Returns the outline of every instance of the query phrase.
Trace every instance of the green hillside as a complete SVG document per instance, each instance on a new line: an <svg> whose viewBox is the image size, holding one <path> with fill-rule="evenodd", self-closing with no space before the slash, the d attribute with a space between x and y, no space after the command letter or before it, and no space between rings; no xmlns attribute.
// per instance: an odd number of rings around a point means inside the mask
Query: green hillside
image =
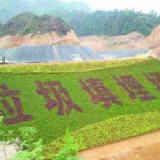
<svg viewBox="0 0 160 160"><path fill-rule="evenodd" d="M44 15L45 16L38 16L31 13L21 13L16 16L8 21L6 24L2 25L0 23L0 37L7 35L17 35L36 34L43 34L53 32L59 33L57 34L61 35L66 35L69 30L70 32L71 28L71 27L65 23L62 19L56 17Z"/></svg>
<svg viewBox="0 0 160 160"><path fill-rule="evenodd" d="M67 14L63 13L63 11L59 12L62 13L58 15L74 28L75 32L78 36L101 35L112 36L125 35L136 31L137 32L141 33L146 36L148 36L153 30L156 27L160 24L160 17L157 13L153 12L147 13L138 12L134 10L124 10L120 11L116 10L112 10L110 11L97 11L90 13L78 12Z"/></svg>
<svg viewBox="0 0 160 160"><path fill-rule="evenodd" d="M110 61L87 63L82 63L46 65L20 65L0 66L0 82L1 86L0 99L1 100L0 107L0 111L2 115L5 115L6 123L10 124L20 121L26 121L9 125L7 126L14 130L23 126L35 126L39 133L39 137L43 138L46 143L52 142L58 138L63 137L67 128L70 128L73 132L87 126L100 122L121 116L127 116L131 115L134 116L150 112L160 112L160 93L155 85L147 80L143 73L148 73L155 72L160 74L160 64L159 60L151 59L144 59L140 60ZM103 82L97 85L103 84L110 90L104 93L108 95L109 103L100 93L102 88L97 92L93 91L94 95L99 92L98 96L102 96L100 100L96 95L92 102L90 94L84 89L86 88L81 86L82 82L89 78L98 78ZM137 97L134 97L133 93L129 97L129 94L123 87L118 85L113 77L114 76L118 77L121 75L132 75L142 86L135 84L135 82L129 78L126 82L130 81L131 92L136 93ZM19 111L20 106L18 102L18 98L14 97L20 97L24 112L23 114L18 112L19 115L17 119L14 117L18 114L14 113L15 107L11 110L14 101ZM47 109L46 100L42 94L48 95L47 94L49 89L50 91L49 96L56 101L50 101ZM159 128L156 122L153 121L153 127L151 131ZM50 87L52 82L56 82L53 88ZM143 130L143 126L138 130L137 134ZM40 82L43 84L46 89L42 89ZM95 85L89 87L93 89L97 84L94 82ZM67 109L66 103L72 110ZM129 135L134 136L135 134L131 132ZM60 110L58 113L58 106L60 106ZM39 91L37 92L38 86L39 84ZM86 84L89 85L89 80ZM20 92L15 92L16 89ZM24 114L29 116L24 117ZM114 122L113 125L117 126ZM14 118L11 120L7 119Z"/></svg>

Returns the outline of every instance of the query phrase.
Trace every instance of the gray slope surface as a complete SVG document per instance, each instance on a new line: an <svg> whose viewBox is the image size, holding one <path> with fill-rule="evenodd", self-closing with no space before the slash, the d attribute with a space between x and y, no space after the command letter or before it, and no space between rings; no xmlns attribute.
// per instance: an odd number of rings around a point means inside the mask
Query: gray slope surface
<svg viewBox="0 0 160 160"><path fill-rule="evenodd" d="M40 45L38 46L24 46L16 48L6 49L0 49L0 57L4 57L3 56L9 61L24 62L44 62L53 61L57 62L66 61L73 61L78 60L83 61L88 60L86 61L93 60L100 60L105 59L88 47L81 46L67 45L53 45L55 46L49 45Z"/></svg>
<svg viewBox="0 0 160 160"><path fill-rule="evenodd" d="M107 51L97 52L92 50L91 48L83 46L69 45L36 45L34 46L23 46L15 48L5 49L0 49L0 57L5 57L7 61L12 62L58 62L77 61L93 61L109 59L124 58L130 57L134 57L139 54L144 54L148 52L149 51L143 50L138 50L130 51L126 50L116 51Z"/></svg>

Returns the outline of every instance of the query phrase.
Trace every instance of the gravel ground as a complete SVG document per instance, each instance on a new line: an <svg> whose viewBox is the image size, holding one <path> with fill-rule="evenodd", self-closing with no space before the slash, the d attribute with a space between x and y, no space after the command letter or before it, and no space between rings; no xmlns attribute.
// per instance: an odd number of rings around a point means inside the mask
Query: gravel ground
<svg viewBox="0 0 160 160"><path fill-rule="evenodd" d="M12 144L6 144L5 148L6 152L7 160L9 158L13 158L16 154L18 149L16 145ZM0 160L6 160L3 147L2 143L0 143Z"/></svg>

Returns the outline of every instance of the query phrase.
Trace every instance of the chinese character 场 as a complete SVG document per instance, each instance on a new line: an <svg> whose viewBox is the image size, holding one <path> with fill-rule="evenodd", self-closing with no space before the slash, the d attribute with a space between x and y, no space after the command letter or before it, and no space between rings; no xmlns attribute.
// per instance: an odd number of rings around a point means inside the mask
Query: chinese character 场
<svg viewBox="0 0 160 160"><path fill-rule="evenodd" d="M43 83L39 81L37 83L36 81L37 88L38 86L37 92L38 94L43 95L47 102L46 107L48 110L52 110L53 108L58 107L58 111L57 114L59 115L70 114L72 109L73 109L79 112L83 112L83 110L77 105L73 102L66 88L63 88L60 82L59 81L55 81ZM54 95L54 98L50 97ZM66 109L64 109L64 108L66 104Z"/></svg>
<svg viewBox="0 0 160 160"><path fill-rule="evenodd" d="M19 91L15 90L9 90L8 86L4 84L0 86L1 91L0 91L1 103L4 108L7 111L8 115L12 118L7 119L5 115L5 111L4 113L2 109L0 112L0 114L5 118L4 122L8 125L15 124L21 122L29 121L33 120L33 117L30 115L28 115L24 114L22 105L21 103ZM11 99L14 105L15 106L11 106L11 104L7 101L10 99Z"/></svg>
<svg viewBox="0 0 160 160"><path fill-rule="evenodd" d="M98 104L100 102L104 102L104 108L109 108L112 104L116 104L122 106L123 104L118 100L116 95L112 94L110 90L105 86L101 79L95 78L88 78L84 80L80 78L79 81L79 82L81 85L82 89L86 91L90 96L91 98L91 102L92 100L93 104Z"/></svg>
<svg viewBox="0 0 160 160"><path fill-rule="evenodd" d="M139 97L141 101L144 101L153 100L157 98L153 95L152 95L146 90L144 88L133 76L129 75L120 75L119 77L113 76L113 77L118 85L123 87L123 89L127 91L130 97L134 100L138 97L138 99Z"/></svg>
<svg viewBox="0 0 160 160"><path fill-rule="evenodd" d="M144 73L144 75L148 81L155 85L156 86L158 91L160 91L160 73L156 72L152 73Z"/></svg>

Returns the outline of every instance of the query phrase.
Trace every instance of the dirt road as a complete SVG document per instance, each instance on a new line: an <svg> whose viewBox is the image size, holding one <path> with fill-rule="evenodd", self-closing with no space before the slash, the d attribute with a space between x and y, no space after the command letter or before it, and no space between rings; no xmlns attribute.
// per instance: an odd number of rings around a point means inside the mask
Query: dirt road
<svg viewBox="0 0 160 160"><path fill-rule="evenodd" d="M106 145L107 146L98 147L84 151L83 151L79 153L80 157L84 160L160 160L160 131L157 131L157 132L142 136L140 136L126 140L119 142L114 143Z"/></svg>

